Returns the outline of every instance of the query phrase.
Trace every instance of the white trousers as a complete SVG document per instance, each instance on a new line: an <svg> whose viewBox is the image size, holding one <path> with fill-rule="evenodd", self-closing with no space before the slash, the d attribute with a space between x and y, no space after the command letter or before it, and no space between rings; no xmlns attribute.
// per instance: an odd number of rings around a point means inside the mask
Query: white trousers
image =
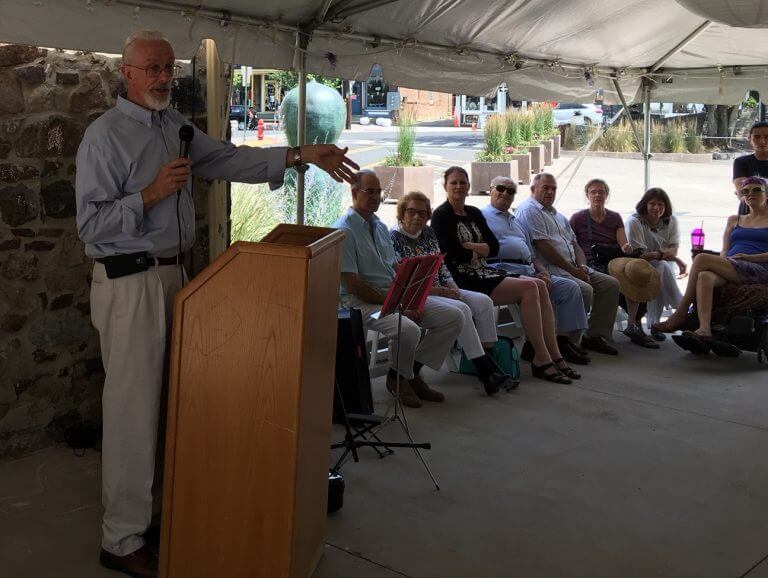
<svg viewBox="0 0 768 578"><path fill-rule="evenodd" d="M93 324L99 333L103 363L106 375L103 392L102 499L104 510L102 529L102 548L122 557L144 546L143 534L150 524L153 512L153 485L155 478L160 410L163 391L166 359L171 330L173 298L181 286L180 268L176 266L155 266L146 271L111 280L107 278L103 264L95 263L91 291L91 315ZM155 492L161 487L161 476L157 481Z"/></svg>
<svg viewBox="0 0 768 578"><path fill-rule="evenodd" d="M371 316L381 310L381 305L366 303L351 295L344 295L341 303L346 307L356 308L361 311L363 323L366 328L376 330L388 337L390 367L408 379L414 378L413 363L417 361L435 370L439 370L452 345L464 327L465 317L460 308L470 309L463 303L456 301L459 306L444 303L441 298L428 296L419 324L415 323L407 317L403 317L400 339L398 344L398 314L391 314L377 319ZM399 347L400 352L399 367L396 363ZM426 330L425 337L421 336L422 328Z"/></svg>
<svg viewBox="0 0 768 578"><path fill-rule="evenodd" d="M682 299L682 294L678 286L676 278L677 265L674 262L662 260L654 260L649 263L659 272L661 289L659 296L647 303L647 311L646 318L648 327L650 327L655 323L660 322L663 311L666 306L676 307Z"/></svg>
<svg viewBox="0 0 768 578"><path fill-rule="evenodd" d="M493 343L497 341L497 329L494 305L490 297L482 293L459 289L459 300L449 298L432 296L431 299L439 300L449 306L457 307L464 317L464 326L457 339L460 345L470 360L484 355L485 351L482 345L484 343Z"/></svg>

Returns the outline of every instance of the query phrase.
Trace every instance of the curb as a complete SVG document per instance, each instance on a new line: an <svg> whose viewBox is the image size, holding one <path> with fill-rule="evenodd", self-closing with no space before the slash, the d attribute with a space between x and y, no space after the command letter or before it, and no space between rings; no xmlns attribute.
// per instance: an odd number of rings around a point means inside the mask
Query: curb
<svg viewBox="0 0 768 578"><path fill-rule="evenodd" d="M651 158L652 161L682 162L687 163L709 163L713 162L713 153L696 154L688 153L652 153ZM618 152L596 151L587 151L586 156L591 157L621 159L643 160L643 154L638 152ZM583 153L579 151L567 150L562 151L563 156L576 156Z"/></svg>

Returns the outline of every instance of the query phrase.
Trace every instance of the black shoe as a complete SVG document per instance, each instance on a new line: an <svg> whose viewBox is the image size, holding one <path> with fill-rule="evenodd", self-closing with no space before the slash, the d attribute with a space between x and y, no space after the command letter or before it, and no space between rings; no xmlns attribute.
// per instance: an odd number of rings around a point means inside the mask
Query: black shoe
<svg viewBox="0 0 768 578"><path fill-rule="evenodd" d="M566 336L558 336L557 339L558 347L563 358L570 363L585 365L590 363L591 360L585 351L583 354L578 352L571 341Z"/></svg>
<svg viewBox="0 0 768 578"><path fill-rule="evenodd" d="M483 384L486 394L490 396L496 394L499 390L501 385L509 379L509 376L498 368L498 366L490 355L486 354L481 357L471 359L478 371L478 378Z"/></svg>
<svg viewBox="0 0 768 578"><path fill-rule="evenodd" d="M682 334L672 336L673 341L680 347L696 355L707 355L710 350L710 342L713 341L712 338L706 339L690 331L683 331Z"/></svg>
<svg viewBox="0 0 768 578"><path fill-rule="evenodd" d="M589 350L608 355L618 355L618 350L608 344L603 337L583 336L581 343L582 347Z"/></svg>
<svg viewBox="0 0 768 578"><path fill-rule="evenodd" d="M646 334L639 325L629 325L622 333L629 338L634 344L651 349L659 349L659 344L651 337Z"/></svg>
<svg viewBox="0 0 768 578"><path fill-rule="evenodd" d="M106 568L127 574L135 578L156 578L158 574L158 559L157 555L146 547L143 547L138 550L125 556L117 556L103 549L100 551L100 564Z"/></svg>
<svg viewBox="0 0 768 578"><path fill-rule="evenodd" d="M526 340L524 344L520 353L520 358L525 361L530 362L534 359L535 353L534 347L532 346L531 342Z"/></svg>
<svg viewBox="0 0 768 578"><path fill-rule="evenodd" d="M583 355L588 355L588 351L575 342L569 339L568 340L568 341L570 345L578 354Z"/></svg>
<svg viewBox="0 0 768 578"><path fill-rule="evenodd" d="M650 329L650 333L651 337L657 341L665 341L667 338L665 334L657 329L653 327Z"/></svg>

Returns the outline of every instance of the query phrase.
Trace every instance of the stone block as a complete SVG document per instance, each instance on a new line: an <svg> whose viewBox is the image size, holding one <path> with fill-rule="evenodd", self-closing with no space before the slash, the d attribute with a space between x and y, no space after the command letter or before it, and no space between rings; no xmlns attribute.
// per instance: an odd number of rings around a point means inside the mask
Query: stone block
<svg viewBox="0 0 768 578"><path fill-rule="evenodd" d="M88 340L94 337L96 331L91 327L90 320L84 317L77 311L73 309L63 309L37 318L28 326L28 340L38 348L43 348L61 345L66 345Z"/></svg>
<svg viewBox="0 0 768 578"><path fill-rule="evenodd" d="M32 251L43 252L52 251L55 247L55 243L48 241L37 240L25 244L24 251Z"/></svg>
<svg viewBox="0 0 768 578"><path fill-rule="evenodd" d="M73 156L76 152L83 135L84 128L65 118L56 115L33 122L25 127L16 141L15 148L17 155L22 158L39 158L43 159L51 157Z"/></svg>
<svg viewBox="0 0 768 578"><path fill-rule="evenodd" d="M11 143L4 139L0 139L0 158L6 158L8 154L11 150L13 148Z"/></svg>
<svg viewBox="0 0 768 578"><path fill-rule="evenodd" d="M57 161L45 161L44 167L40 177L43 178L49 177L57 175L63 164Z"/></svg>
<svg viewBox="0 0 768 578"><path fill-rule="evenodd" d="M19 279L28 280L32 280L37 279L39 275L38 268L38 258L33 254L29 255L21 254L10 254L8 258L3 264L0 272L5 280L15 280Z"/></svg>
<svg viewBox="0 0 768 578"><path fill-rule="evenodd" d="M0 251L7 251L12 250L19 249L21 244L20 239L16 238L17 239L12 239L0 242Z"/></svg>
<svg viewBox="0 0 768 578"><path fill-rule="evenodd" d="M37 363L41 363L50 361L54 361L58 358L58 354L51 352L46 351L42 349L36 349L33 353L33 360Z"/></svg>
<svg viewBox="0 0 768 578"><path fill-rule="evenodd" d="M537 145L533 146L529 146L528 149L530 153L531 157L531 169L532 173L537 174L543 171L544 165L544 147L541 145Z"/></svg>
<svg viewBox="0 0 768 578"><path fill-rule="evenodd" d="M0 47L0 67L15 66L30 62L40 57L47 55L47 50L38 48L33 46L11 44Z"/></svg>
<svg viewBox="0 0 768 578"><path fill-rule="evenodd" d="M507 162L482 162L476 161L471 163L470 174L470 179L471 187L470 194L487 194L492 180L498 176L508 177L516 183L518 180L518 167L517 163Z"/></svg>
<svg viewBox="0 0 768 578"><path fill-rule="evenodd" d="M63 235L65 230L61 228L42 228L38 231L37 235L42 237L46 237L57 238Z"/></svg>
<svg viewBox="0 0 768 578"><path fill-rule="evenodd" d="M17 184L0 189L0 212L3 222L14 227L21 225L36 218L38 214L38 206L34 199L35 195L33 191L23 184Z"/></svg>
<svg viewBox="0 0 768 578"><path fill-rule="evenodd" d="M73 184L69 181L61 180L43 187L41 194L41 199L44 210L46 216L56 218L64 218L76 216L76 209L75 190Z"/></svg>
<svg viewBox="0 0 768 578"><path fill-rule="evenodd" d="M97 73L90 73L85 78L77 92L72 94L70 101L70 111L74 113L80 113L89 111L95 109L106 109L110 104L100 77Z"/></svg>
<svg viewBox="0 0 768 578"><path fill-rule="evenodd" d="M46 77L45 74L45 67L40 64L34 64L36 65L26 66L15 69L15 74L19 79L28 84L40 84L44 82Z"/></svg>
<svg viewBox="0 0 768 578"><path fill-rule="evenodd" d="M430 166L412 167L401 167L375 166L373 168L382 186L385 190L387 195L387 200L396 201L410 191L422 191L430 200L434 199L434 168Z"/></svg>
<svg viewBox="0 0 768 578"><path fill-rule="evenodd" d="M62 309L71 306L73 302L73 294L63 294L59 295L51 300L50 309L55 310Z"/></svg>
<svg viewBox="0 0 768 578"><path fill-rule="evenodd" d="M14 183L25 180L34 179L39 176L39 172L37 168L26 164L0 164L0 182L9 183Z"/></svg>
<svg viewBox="0 0 768 578"><path fill-rule="evenodd" d="M16 229L11 229L11 233L17 237L33 237L37 235L34 230L27 228L18 228Z"/></svg>
<svg viewBox="0 0 768 578"><path fill-rule="evenodd" d="M24 111L24 99L21 85L17 77L10 71L0 71L0 115L15 114Z"/></svg>
<svg viewBox="0 0 768 578"><path fill-rule="evenodd" d="M22 329L28 318L27 315L8 313L0 317L0 331L11 332L17 332Z"/></svg>
<svg viewBox="0 0 768 578"><path fill-rule="evenodd" d="M518 163L518 181L524 185L529 185L531 182L531 157L530 153L516 153L510 155L512 161Z"/></svg>
<svg viewBox="0 0 768 578"><path fill-rule="evenodd" d="M62 85L75 85L79 84L80 80L80 76L78 72L66 71L57 71L56 76L56 83Z"/></svg>
<svg viewBox="0 0 768 578"><path fill-rule="evenodd" d="M547 139L545 140L541 140L540 143L544 148L544 165L549 166L553 164L553 144L552 139Z"/></svg>

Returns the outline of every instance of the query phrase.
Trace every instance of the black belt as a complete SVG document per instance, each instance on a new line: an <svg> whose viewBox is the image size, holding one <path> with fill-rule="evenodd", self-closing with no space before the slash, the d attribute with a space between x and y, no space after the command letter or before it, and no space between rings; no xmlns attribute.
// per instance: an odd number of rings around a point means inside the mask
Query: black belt
<svg viewBox="0 0 768 578"><path fill-rule="evenodd" d="M526 265L530 266L531 262L526 260L518 259L505 259L500 258L496 259L488 259L487 261L491 263L504 263L515 264Z"/></svg>
<svg viewBox="0 0 768 578"><path fill-rule="evenodd" d="M183 260L181 255L177 255L172 257L160 257L142 256L141 259L143 259L148 266L153 266L156 264L161 266L181 264ZM106 257L104 258L99 258L95 259L98 263L106 264L112 261L113 257ZM130 255L119 255L114 257L130 257Z"/></svg>

